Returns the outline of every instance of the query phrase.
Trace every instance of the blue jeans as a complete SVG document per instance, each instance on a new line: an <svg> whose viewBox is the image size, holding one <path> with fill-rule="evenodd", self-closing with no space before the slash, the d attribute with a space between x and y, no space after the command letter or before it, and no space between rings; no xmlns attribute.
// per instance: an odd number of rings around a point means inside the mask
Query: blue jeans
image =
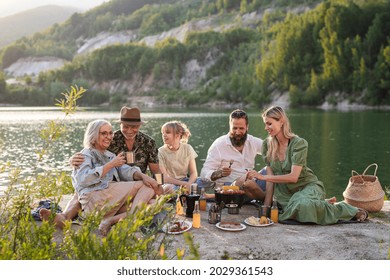
<svg viewBox="0 0 390 280"><path fill-rule="evenodd" d="M266 181L262 180L259 180L257 179L255 180L258 186L264 191L266 191ZM265 167L258 172L259 173L263 175L266 175L266 167Z"/></svg>

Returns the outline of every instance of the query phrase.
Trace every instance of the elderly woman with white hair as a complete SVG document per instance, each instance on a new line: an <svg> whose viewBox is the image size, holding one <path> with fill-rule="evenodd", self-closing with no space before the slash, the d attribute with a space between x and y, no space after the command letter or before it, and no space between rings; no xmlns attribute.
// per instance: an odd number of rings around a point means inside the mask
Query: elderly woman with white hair
<svg viewBox="0 0 390 280"><path fill-rule="evenodd" d="M105 236L113 225L125 217L128 211L132 213L143 204L147 204L155 194L154 188L157 188L157 181L142 173L138 167L126 165L125 156L121 153L117 156L107 150L112 140L113 133L111 124L105 120L96 120L89 123L84 136L84 149L80 152L84 155L85 160L79 168L73 170L72 175L72 182L78 194L80 203L84 213L90 213L97 210L107 209L99 228L100 232ZM130 198L131 205L128 204Z"/></svg>

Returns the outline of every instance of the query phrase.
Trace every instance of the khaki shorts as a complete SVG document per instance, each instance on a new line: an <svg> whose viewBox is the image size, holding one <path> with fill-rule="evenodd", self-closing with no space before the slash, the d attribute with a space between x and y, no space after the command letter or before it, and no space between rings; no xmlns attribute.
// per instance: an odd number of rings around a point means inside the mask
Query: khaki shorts
<svg viewBox="0 0 390 280"><path fill-rule="evenodd" d="M143 185L143 181L132 181L130 182L110 182L106 189L93 191L82 195L79 199L83 212L84 213L91 213L95 211L105 211L104 217L113 216L123 207L125 208L122 212L126 211L133 197Z"/></svg>

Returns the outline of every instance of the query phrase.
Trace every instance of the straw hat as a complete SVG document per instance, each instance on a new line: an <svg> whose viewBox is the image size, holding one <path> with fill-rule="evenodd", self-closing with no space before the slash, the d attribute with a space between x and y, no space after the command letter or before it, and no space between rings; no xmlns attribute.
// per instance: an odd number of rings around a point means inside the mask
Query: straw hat
<svg viewBox="0 0 390 280"><path fill-rule="evenodd" d="M143 123L145 122L141 121L140 110L137 108L129 108L125 106L121 108L120 114L120 118L119 122L128 124L133 125L138 125L145 124Z"/></svg>

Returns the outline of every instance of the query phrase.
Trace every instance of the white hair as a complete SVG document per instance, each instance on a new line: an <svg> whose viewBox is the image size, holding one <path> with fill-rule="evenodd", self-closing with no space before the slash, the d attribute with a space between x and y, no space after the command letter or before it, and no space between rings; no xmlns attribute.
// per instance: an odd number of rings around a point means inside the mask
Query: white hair
<svg viewBox="0 0 390 280"><path fill-rule="evenodd" d="M99 135L100 128L105 125L109 125L111 126L110 122L109 122L105 120L95 120L91 122L88 125L84 135L84 139L83 142L84 148L89 148L94 147Z"/></svg>

